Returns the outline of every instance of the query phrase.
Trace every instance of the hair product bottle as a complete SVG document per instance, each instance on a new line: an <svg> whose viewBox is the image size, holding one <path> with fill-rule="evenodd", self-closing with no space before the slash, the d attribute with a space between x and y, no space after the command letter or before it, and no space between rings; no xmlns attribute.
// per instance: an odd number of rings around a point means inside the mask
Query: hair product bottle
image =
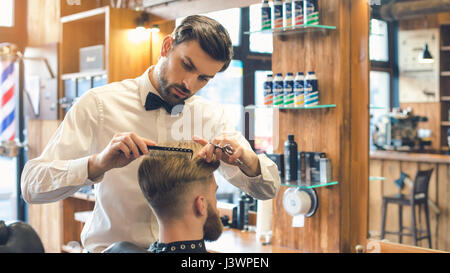
<svg viewBox="0 0 450 273"><path fill-rule="evenodd" d="M286 181L292 181L296 183L297 181L297 169L298 163L297 144L294 140L294 135L288 135L288 139L285 143L284 145L285 155L284 153L285 161L285 177Z"/></svg>

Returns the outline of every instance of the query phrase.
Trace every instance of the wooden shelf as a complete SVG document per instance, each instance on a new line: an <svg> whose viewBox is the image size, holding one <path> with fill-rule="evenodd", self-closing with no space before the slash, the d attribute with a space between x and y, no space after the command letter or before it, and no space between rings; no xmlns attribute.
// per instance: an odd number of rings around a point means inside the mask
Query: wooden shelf
<svg viewBox="0 0 450 273"><path fill-rule="evenodd" d="M450 103L450 96L442 96L441 99L441 101L447 101L445 102L449 101Z"/></svg>
<svg viewBox="0 0 450 273"><path fill-rule="evenodd" d="M442 46L441 49L441 51L450 51L450 46Z"/></svg>
<svg viewBox="0 0 450 273"><path fill-rule="evenodd" d="M446 77L450 77L450 71L441 71L441 76Z"/></svg>
<svg viewBox="0 0 450 273"><path fill-rule="evenodd" d="M441 126L446 127L450 127L450 121L442 121L441 124Z"/></svg>
<svg viewBox="0 0 450 273"><path fill-rule="evenodd" d="M92 77L97 76L104 75L108 74L106 70L99 70L97 71L80 72L76 73L69 73L61 75L61 79L64 80L80 78L87 77Z"/></svg>
<svg viewBox="0 0 450 273"><path fill-rule="evenodd" d="M100 7L102 8L98 8L82 12L66 16L62 17L61 19L61 23L65 23L77 21L85 19L90 19L96 16L101 15L105 15L109 12L109 8L107 7Z"/></svg>
<svg viewBox="0 0 450 273"><path fill-rule="evenodd" d="M92 211L91 210L89 211L85 211L75 212L74 215L74 219L79 222L84 223L86 223L88 218L92 215Z"/></svg>
<svg viewBox="0 0 450 273"><path fill-rule="evenodd" d="M310 110L315 109L332 108L336 108L336 105L334 104L330 104L328 105L317 105L305 107L295 107L275 106L268 106L250 105L245 107L245 109L263 109L282 110Z"/></svg>
<svg viewBox="0 0 450 273"><path fill-rule="evenodd" d="M295 34L311 32L320 31L336 30L336 26L318 25L297 25L299 26L294 26L275 28L261 30L249 32L245 32L244 34L248 35L252 34L261 33L272 33L275 35L284 35Z"/></svg>
<svg viewBox="0 0 450 273"><path fill-rule="evenodd" d="M298 188L303 189L310 189L335 185L339 184L338 183L338 181L329 182L325 183L317 182L313 182L309 185L303 184L297 185L299 184L291 184L286 181L285 182L282 178L282 186Z"/></svg>
<svg viewBox="0 0 450 273"><path fill-rule="evenodd" d="M89 195L84 193L78 192L77 192L73 194L72 197L77 199L89 201L95 202L95 198L96 199L94 195Z"/></svg>

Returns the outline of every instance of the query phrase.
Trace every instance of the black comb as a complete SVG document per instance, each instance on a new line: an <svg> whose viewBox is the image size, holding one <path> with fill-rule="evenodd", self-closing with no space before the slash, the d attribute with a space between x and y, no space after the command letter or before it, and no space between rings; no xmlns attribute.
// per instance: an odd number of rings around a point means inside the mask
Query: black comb
<svg viewBox="0 0 450 273"><path fill-rule="evenodd" d="M156 150L173 152L177 152L190 153L190 157L192 160L193 154L193 150L191 149L181 148L171 147L153 146L147 146L148 150ZM143 155L142 151L138 148L140 155Z"/></svg>

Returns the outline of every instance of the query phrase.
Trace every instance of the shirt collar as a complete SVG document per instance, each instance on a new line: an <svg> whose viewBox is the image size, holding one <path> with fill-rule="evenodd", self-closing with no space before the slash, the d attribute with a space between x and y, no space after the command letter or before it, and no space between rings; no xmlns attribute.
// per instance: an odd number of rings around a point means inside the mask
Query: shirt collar
<svg viewBox="0 0 450 273"><path fill-rule="evenodd" d="M151 92L161 97L154 86L152 84L149 78L149 74L150 70L155 66L150 66L144 73L144 74L139 77L139 90L141 102L144 107L145 107L146 99L149 92Z"/></svg>

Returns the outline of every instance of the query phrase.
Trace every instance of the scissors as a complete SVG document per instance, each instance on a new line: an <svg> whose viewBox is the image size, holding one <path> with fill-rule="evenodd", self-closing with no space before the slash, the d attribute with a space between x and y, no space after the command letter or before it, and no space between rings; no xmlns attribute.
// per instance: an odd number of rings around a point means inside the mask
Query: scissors
<svg viewBox="0 0 450 273"><path fill-rule="evenodd" d="M216 149L220 149L223 152L229 156L233 155L234 151L233 147L229 144L227 144L223 146L218 145L211 142L209 143L214 146L214 154ZM240 159L236 159L236 161L240 167L248 168Z"/></svg>

